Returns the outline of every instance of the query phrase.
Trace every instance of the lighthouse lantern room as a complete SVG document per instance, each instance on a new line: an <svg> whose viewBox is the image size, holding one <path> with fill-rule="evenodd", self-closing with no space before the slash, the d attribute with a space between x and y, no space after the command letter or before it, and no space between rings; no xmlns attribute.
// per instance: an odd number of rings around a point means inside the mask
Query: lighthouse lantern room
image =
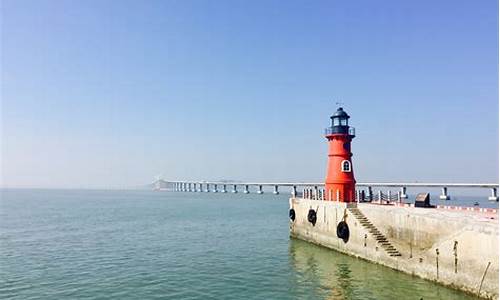
<svg viewBox="0 0 500 300"><path fill-rule="evenodd" d="M340 106L335 113L331 117L331 126L325 129L325 135L329 143L328 152L327 172L325 182L325 189L328 200L347 202L355 202L355 181L352 163L351 142L355 135L354 127L349 127L348 123L349 115Z"/></svg>

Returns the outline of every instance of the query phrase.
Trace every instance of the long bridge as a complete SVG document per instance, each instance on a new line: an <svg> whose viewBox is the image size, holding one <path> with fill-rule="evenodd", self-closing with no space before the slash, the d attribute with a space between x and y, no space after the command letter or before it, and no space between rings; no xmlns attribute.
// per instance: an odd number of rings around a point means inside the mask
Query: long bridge
<svg viewBox="0 0 500 300"><path fill-rule="evenodd" d="M250 187L256 188L258 194L264 194L263 187L272 187L274 194L280 194L280 187L285 188L290 188L291 195L296 196L298 187L306 189L310 188L317 193L319 188L323 187L325 183L311 182L238 182L216 181L168 181L157 179L153 184L155 190L165 189L167 185L171 185L171 190L175 191L190 192L216 192L227 193L230 186L230 192L234 193L238 193L238 187L243 187L243 193L250 194ZM379 188L383 187L400 189L397 196L403 199L408 198L407 191L408 188L441 188L441 193L439 197L442 200L449 200L450 198L448 191L449 188L466 188L489 189L491 190L488 200L493 201L498 201L499 199L497 192L499 185L498 183L426 183L404 182L358 182L355 187L366 188L369 195L373 194L372 188Z"/></svg>

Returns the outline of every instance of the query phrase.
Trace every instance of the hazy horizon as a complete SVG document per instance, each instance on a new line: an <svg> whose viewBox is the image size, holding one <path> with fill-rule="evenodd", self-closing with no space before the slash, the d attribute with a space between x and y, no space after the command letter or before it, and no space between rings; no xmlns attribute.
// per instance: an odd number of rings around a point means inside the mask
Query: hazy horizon
<svg viewBox="0 0 500 300"><path fill-rule="evenodd" d="M498 103L498 1L492 1L345 2L219 1L215 2L193 1L1 1L1 170L0 187L23 188L110 188L142 186L161 174L164 180L214 180L323 182L325 173L327 142L322 134L339 102L351 116L350 125L357 129L352 145L354 173L358 182L477 182L498 183L499 148Z"/></svg>

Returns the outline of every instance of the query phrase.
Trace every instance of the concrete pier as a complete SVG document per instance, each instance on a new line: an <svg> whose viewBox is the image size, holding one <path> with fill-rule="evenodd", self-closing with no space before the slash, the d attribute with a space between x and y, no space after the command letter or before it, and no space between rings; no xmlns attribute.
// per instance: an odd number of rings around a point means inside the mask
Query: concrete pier
<svg viewBox="0 0 500 300"><path fill-rule="evenodd" d="M498 259L498 213L486 213L470 211L458 211L430 208L403 207L396 205L381 205L366 203L345 203L333 201L322 201L299 198L290 198L289 203L294 212L295 221L290 220L290 236L301 239L404 272L485 298L498 299L499 278ZM340 221L346 222L348 229L348 238L339 238L337 232ZM312 210L316 218L309 219ZM314 220L314 224L309 221Z"/></svg>

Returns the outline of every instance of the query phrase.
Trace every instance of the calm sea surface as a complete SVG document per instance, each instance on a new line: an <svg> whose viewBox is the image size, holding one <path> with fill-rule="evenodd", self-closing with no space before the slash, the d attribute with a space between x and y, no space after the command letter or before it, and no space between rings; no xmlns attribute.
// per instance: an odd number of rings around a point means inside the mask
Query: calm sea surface
<svg viewBox="0 0 500 300"><path fill-rule="evenodd" d="M473 299L468 296L435 284L320 247L288 238L288 195L229 194L134 191L26 190L2 190L0 206L0 299L254 299Z"/></svg>

